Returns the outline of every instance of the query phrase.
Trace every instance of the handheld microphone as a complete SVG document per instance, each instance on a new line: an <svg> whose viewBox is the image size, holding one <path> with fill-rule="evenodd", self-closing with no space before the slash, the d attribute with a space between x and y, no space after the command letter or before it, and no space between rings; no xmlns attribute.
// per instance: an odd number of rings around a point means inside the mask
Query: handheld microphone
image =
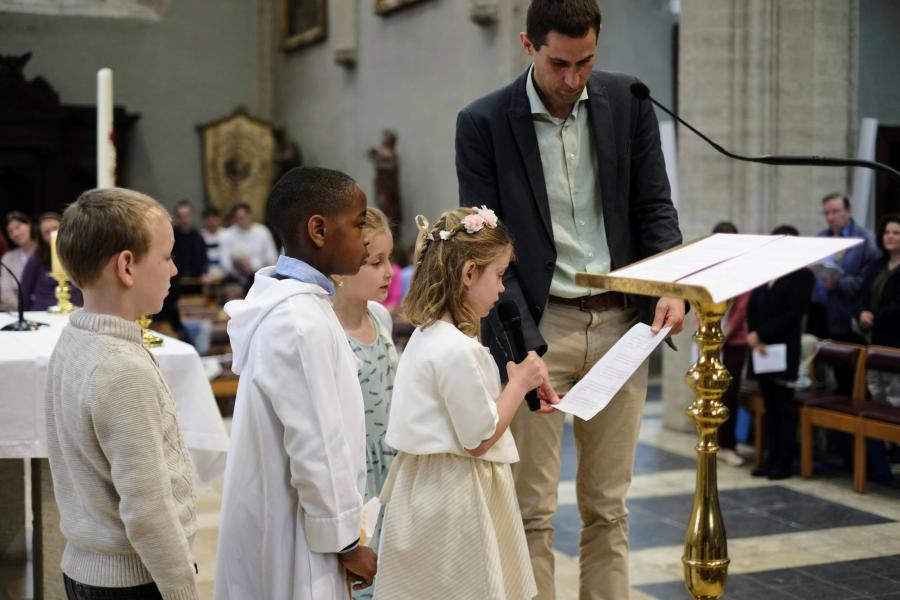
<svg viewBox="0 0 900 600"><path fill-rule="evenodd" d="M900 181L900 172L885 164L873 161L819 156L767 155L753 157L736 154L725 149L685 121L672 111L651 97L649 89L646 85L640 82L635 82L630 85L630 90L633 97L639 100L648 99L655 105L686 127L722 154L731 158L743 161L775 165L781 165L790 166L794 165L811 166L843 167L850 166L867 168L880 171Z"/></svg>
<svg viewBox="0 0 900 600"><path fill-rule="evenodd" d="M0 331L35 331L44 324L32 321L26 321L24 317L24 295L20 281L12 270L4 263L0 260L0 265L9 273L17 285L18 301L18 321L9 324L3 327Z"/></svg>
<svg viewBox="0 0 900 600"><path fill-rule="evenodd" d="M498 304L498 315L506 335L510 356L514 362L519 363L525 359L528 351L525 344L519 308L514 301L507 300ZM541 406L536 390L533 389L526 394L525 399L531 411L537 411Z"/></svg>

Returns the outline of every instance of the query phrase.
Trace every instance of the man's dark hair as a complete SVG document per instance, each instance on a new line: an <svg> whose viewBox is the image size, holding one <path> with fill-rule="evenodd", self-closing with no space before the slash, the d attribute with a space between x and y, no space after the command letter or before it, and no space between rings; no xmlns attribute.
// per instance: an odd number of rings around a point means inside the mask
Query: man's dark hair
<svg viewBox="0 0 900 600"><path fill-rule="evenodd" d="M302 227L313 215L332 216L345 209L352 202L352 191L357 185L354 179L339 171L315 167L297 167L289 171L277 181L269 195L267 207L267 217L272 228L281 241L286 250L295 250L299 245L298 235Z"/></svg>
<svg viewBox="0 0 900 600"><path fill-rule="evenodd" d="M780 225L773 230L771 235L782 235L799 236L799 232L794 226L790 225Z"/></svg>
<svg viewBox="0 0 900 600"><path fill-rule="evenodd" d="M233 205L230 210L229 215L233 217L239 211L244 210L252 215L252 210L249 204L244 202L242 202Z"/></svg>
<svg viewBox="0 0 900 600"><path fill-rule="evenodd" d="M571 38L583 38L592 28L597 35L600 31L601 19L601 12L596 0L533 0L528 8L526 22L526 34L537 51L546 43L546 36L552 31Z"/></svg>
<svg viewBox="0 0 900 600"><path fill-rule="evenodd" d="M187 207L192 209L193 211L193 206L191 202L189 200L185 199L180 199L182 200L177 201L174 207L175 211L176 210L182 207Z"/></svg>
<svg viewBox="0 0 900 600"><path fill-rule="evenodd" d="M32 218L22 211L15 210L8 213L5 217L4 222L4 226L8 226L12 221L18 221L32 227L33 222Z"/></svg>
<svg viewBox="0 0 900 600"><path fill-rule="evenodd" d="M876 243L879 249L885 252L884 243L884 233L886 228L889 223L892 223L900 225L900 213L891 213L883 216L879 223L876 239Z"/></svg>
<svg viewBox="0 0 900 600"><path fill-rule="evenodd" d="M711 233L717 233L738 234L738 229L732 222L728 221L721 221L714 226Z"/></svg>
<svg viewBox="0 0 900 600"><path fill-rule="evenodd" d="M219 217L221 216L220 211L213 207L208 207L203 210L202 214L202 218L206 218L211 216L215 216Z"/></svg>
<svg viewBox="0 0 900 600"><path fill-rule="evenodd" d="M843 201L843 205L846 210L850 210L851 206L849 197L844 194L837 192L826 194L822 199L822 204L834 198L841 198Z"/></svg>

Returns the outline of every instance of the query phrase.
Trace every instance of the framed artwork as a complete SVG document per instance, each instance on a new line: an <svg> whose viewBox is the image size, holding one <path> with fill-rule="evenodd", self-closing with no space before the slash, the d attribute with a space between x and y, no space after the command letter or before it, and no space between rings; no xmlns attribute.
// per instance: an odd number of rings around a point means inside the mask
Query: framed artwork
<svg viewBox="0 0 900 600"><path fill-rule="evenodd" d="M416 4L424 0L375 0L375 10L376 14L386 14L413 4Z"/></svg>
<svg viewBox="0 0 900 600"><path fill-rule="evenodd" d="M326 39L326 0L280 0L281 48L286 51L292 50Z"/></svg>
<svg viewBox="0 0 900 600"><path fill-rule="evenodd" d="M274 170L275 135L271 124L251 116L244 107L238 107L230 115L196 127L201 136L203 173L206 194L210 204L225 215L237 201L250 204L253 215L262 221L264 217L268 192L273 182Z"/></svg>

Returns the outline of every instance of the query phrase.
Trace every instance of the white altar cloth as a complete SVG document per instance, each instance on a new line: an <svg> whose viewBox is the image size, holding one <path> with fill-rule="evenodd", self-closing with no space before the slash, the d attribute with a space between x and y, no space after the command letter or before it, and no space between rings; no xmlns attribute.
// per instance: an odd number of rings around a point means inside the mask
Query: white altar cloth
<svg viewBox="0 0 900 600"><path fill-rule="evenodd" d="M53 349L68 319L68 315L54 315L44 312L26 312L26 319L49 324L35 332L0 332L0 458L47 458L44 394L47 366ZM209 483L223 473L228 445L228 436L198 354L190 344L162 335L164 342L162 347L151 349L176 402L178 419L185 442L190 452L200 480ZM17 319L13 315L0 313L0 327Z"/></svg>

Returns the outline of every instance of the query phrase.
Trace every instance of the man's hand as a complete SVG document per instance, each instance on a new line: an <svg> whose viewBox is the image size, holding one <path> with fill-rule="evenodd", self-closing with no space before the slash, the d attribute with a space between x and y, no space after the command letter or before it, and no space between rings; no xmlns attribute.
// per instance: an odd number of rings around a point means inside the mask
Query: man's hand
<svg viewBox="0 0 900 600"><path fill-rule="evenodd" d="M761 342L759 338L757 333L754 331L747 334L747 342L751 349L759 351L761 355L766 356L767 354L767 348L765 344Z"/></svg>
<svg viewBox="0 0 900 600"><path fill-rule="evenodd" d="M354 589L364 589L371 586L377 569L377 556L374 550L366 546L360 545L353 550L339 555L339 560L346 571L348 580Z"/></svg>
<svg viewBox="0 0 900 600"><path fill-rule="evenodd" d="M556 410L553 405L557 404L561 400L561 395L558 395L550 382L549 373L545 362L539 357L542 377L542 382L538 389L538 395L541 405L539 409L534 412L545 413L551 413Z"/></svg>
<svg viewBox="0 0 900 600"><path fill-rule="evenodd" d="M243 276L248 276L253 274L253 268L251 262L249 258L235 258L233 261L233 267L236 273Z"/></svg>
<svg viewBox="0 0 900 600"><path fill-rule="evenodd" d="M870 311L862 311L859 316L859 324L861 329L865 331L869 330L873 327L874 323L874 314Z"/></svg>
<svg viewBox="0 0 900 600"><path fill-rule="evenodd" d="M651 326L651 330L654 334L659 332L663 327L671 325L672 327L669 335L674 336L682 331L684 323L685 311L684 300L676 298L660 298L657 305L653 322Z"/></svg>

